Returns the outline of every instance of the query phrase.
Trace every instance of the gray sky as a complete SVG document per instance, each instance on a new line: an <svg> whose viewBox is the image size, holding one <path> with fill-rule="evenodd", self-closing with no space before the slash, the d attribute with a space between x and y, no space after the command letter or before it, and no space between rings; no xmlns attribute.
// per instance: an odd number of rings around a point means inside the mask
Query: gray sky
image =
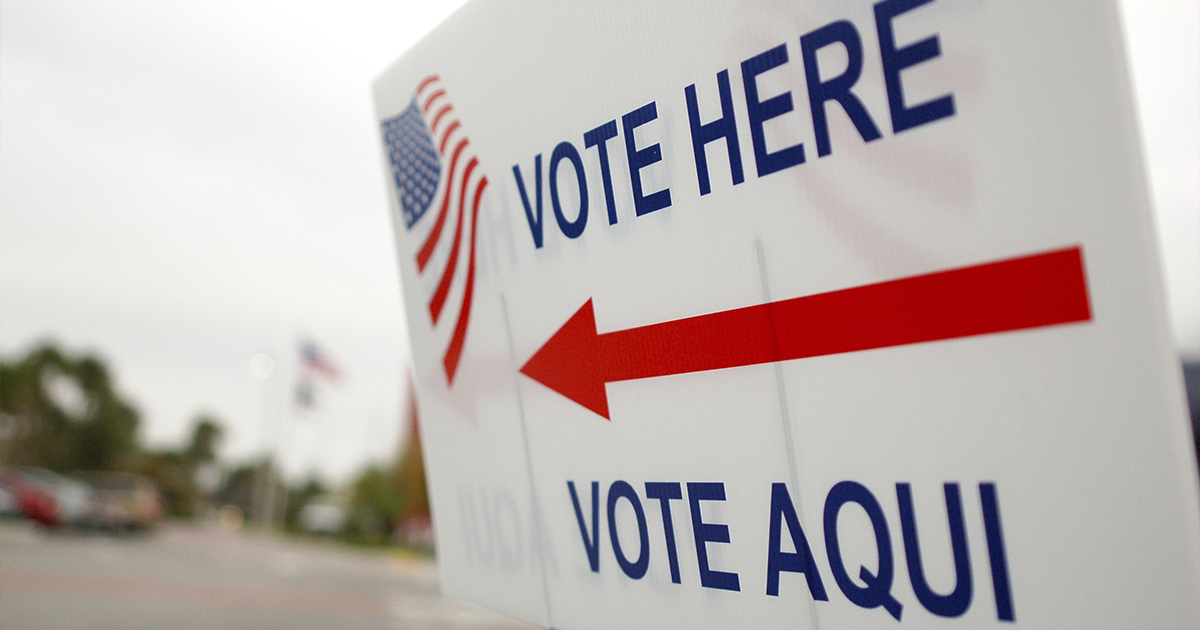
<svg viewBox="0 0 1200 630"><path fill-rule="evenodd" d="M56 339L71 351L97 351L111 363L122 391L141 406L144 438L158 446L182 442L196 413L208 410L223 419L228 430L224 456L241 459L260 448L264 400L270 414L286 416L287 467L294 473L315 468L334 481L343 481L366 461L391 455L398 445L408 347L369 85L376 75L458 5L346 0L335 3L211 0L205 2L0 0L0 352L10 359L44 337ZM1126 0L1122 2L1176 338L1181 351L1200 356L1200 0ZM341 383L319 389L317 409L306 417L294 418L283 401L294 379L297 340L307 335L317 341L348 375ZM259 350L275 355L280 369L265 385L250 378L246 361Z"/></svg>

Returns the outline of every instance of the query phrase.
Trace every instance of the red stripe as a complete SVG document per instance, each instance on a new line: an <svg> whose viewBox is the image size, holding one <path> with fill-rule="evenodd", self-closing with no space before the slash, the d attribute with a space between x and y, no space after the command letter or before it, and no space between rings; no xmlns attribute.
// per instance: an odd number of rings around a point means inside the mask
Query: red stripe
<svg viewBox="0 0 1200 630"><path fill-rule="evenodd" d="M459 157L468 144L468 139L464 137L457 146L451 161L451 168L444 187L443 202L433 229L420 249L417 256L418 270L422 273L427 265L440 237L448 212L454 175Z"/></svg>
<svg viewBox="0 0 1200 630"><path fill-rule="evenodd" d="M429 304L429 308L435 327L438 322L456 270L457 261L460 253L466 201L467 187L472 173L479 161L473 156L468 163L463 176L460 194L460 205L455 233L451 248L451 253L437 287Z"/></svg>
<svg viewBox="0 0 1200 630"><path fill-rule="evenodd" d="M440 79L439 75L433 74L435 75L430 75L424 79L419 84L416 90L418 94L422 91L431 83Z"/></svg>
<svg viewBox="0 0 1200 630"><path fill-rule="evenodd" d="M461 126L460 121L456 120L446 129L439 146L439 154L445 156L445 148L448 141L454 131Z"/></svg>
<svg viewBox="0 0 1200 630"><path fill-rule="evenodd" d="M435 116L431 124L431 130L435 132L439 123L441 119L453 109L452 105L446 104L441 108Z"/></svg>
<svg viewBox="0 0 1200 630"><path fill-rule="evenodd" d="M472 302L476 263L476 248L477 222L481 197L488 181L485 175L479 183L475 193L473 203L469 261L468 266L468 272L462 304L453 334L443 361L449 383L452 383L463 351Z"/></svg>
<svg viewBox="0 0 1200 630"><path fill-rule="evenodd" d="M432 94L430 96L423 106L423 112L427 114L431 107L434 102L446 94L446 91L443 89L438 89Z"/></svg>

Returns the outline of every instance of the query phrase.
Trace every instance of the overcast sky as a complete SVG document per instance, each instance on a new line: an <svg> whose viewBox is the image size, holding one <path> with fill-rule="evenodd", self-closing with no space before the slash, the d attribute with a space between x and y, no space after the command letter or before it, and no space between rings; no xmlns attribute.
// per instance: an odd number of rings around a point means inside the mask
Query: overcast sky
<svg viewBox="0 0 1200 630"><path fill-rule="evenodd" d="M0 355L13 359L40 339L55 339L71 352L96 352L110 361L120 388L142 411L144 439L168 447L184 441L193 417L203 410L219 416L227 426L226 459L244 459L261 448L263 417L285 419L286 466L294 475L311 469L342 482L366 462L393 455L399 442L408 346L370 86L375 76L458 5L344 0L337 3L213 0L203 2L0 0ZM1122 3L1174 328L1181 351L1200 356L1200 0L1127 0ZM340 383L319 388L316 410L298 419L284 403L294 378L299 338L313 338L347 374ZM264 383L251 378L246 363L256 351L274 354L280 369Z"/></svg>

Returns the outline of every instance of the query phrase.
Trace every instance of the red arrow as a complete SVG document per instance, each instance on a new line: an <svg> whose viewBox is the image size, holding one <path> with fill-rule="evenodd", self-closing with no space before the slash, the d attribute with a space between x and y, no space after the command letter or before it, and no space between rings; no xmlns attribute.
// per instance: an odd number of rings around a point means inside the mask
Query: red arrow
<svg viewBox="0 0 1200 630"><path fill-rule="evenodd" d="M727 368L1077 322L1088 321L1091 315L1081 249L1076 247L697 316L598 335L590 298L521 368L522 373L608 419L605 383Z"/></svg>

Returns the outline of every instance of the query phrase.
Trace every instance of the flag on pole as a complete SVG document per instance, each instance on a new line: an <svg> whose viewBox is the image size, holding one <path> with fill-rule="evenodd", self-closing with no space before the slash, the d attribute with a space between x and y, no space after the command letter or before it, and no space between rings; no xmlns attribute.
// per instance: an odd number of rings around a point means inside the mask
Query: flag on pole
<svg viewBox="0 0 1200 630"><path fill-rule="evenodd" d="M316 376L320 376L332 381L338 381L341 376L341 371L331 359L313 342L309 340L301 343L300 350L302 365L305 371Z"/></svg>
<svg viewBox="0 0 1200 630"><path fill-rule="evenodd" d="M299 348L301 362L295 389L295 402L298 407L307 408L313 407L315 403L315 382L319 377L332 382L340 380L342 373L336 364L311 340L301 341Z"/></svg>

